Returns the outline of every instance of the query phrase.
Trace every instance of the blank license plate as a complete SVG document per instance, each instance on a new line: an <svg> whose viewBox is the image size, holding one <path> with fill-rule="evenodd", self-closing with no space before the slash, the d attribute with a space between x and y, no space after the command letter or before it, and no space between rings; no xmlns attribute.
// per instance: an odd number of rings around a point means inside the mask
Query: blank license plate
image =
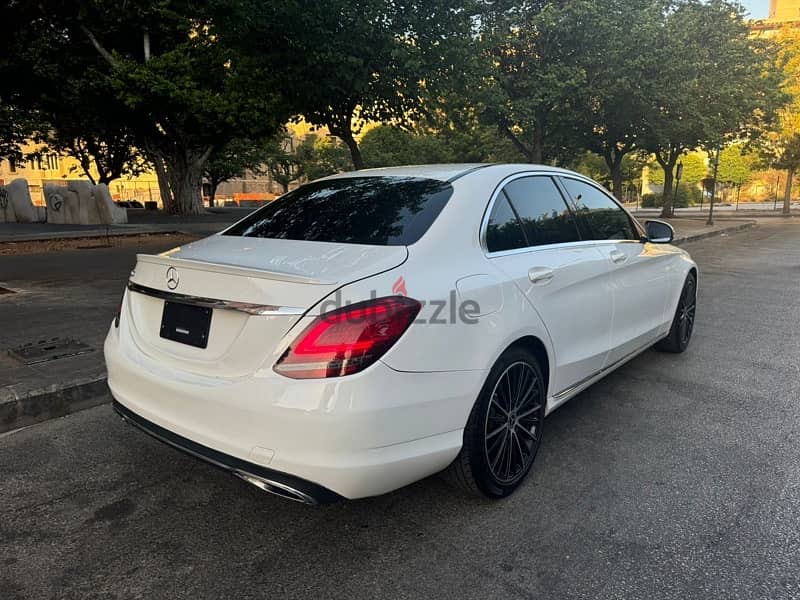
<svg viewBox="0 0 800 600"><path fill-rule="evenodd" d="M206 348L207 346L212 313L212 309L203 307L165 301L161 322L160 337L200 348Z"/></svg>

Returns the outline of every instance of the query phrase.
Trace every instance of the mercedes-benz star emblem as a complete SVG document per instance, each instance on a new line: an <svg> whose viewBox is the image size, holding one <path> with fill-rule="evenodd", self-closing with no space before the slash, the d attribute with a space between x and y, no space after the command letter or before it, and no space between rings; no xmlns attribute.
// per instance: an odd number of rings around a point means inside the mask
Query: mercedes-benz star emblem
<svg viewBox="0 0 800 600"><path fill-rule="evenodd" d="M166 278L168 289L172 290L176 289L179 283L179 277L176 267L169 267L166 272Z"/></svg>

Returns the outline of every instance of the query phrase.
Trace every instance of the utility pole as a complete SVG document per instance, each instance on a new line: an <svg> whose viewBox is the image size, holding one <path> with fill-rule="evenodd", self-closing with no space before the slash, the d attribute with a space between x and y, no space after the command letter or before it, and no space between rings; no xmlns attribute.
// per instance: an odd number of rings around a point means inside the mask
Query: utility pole
<svg viewBox="0 0 800 600"><path fill-rule="evenodd" d="M712 226L714 225L713 214L716 190L717 177L720 158L720 152L721 150L720 145L717 145L714 160L713 176L711 189L711 193L709 217L706 225Z"/></svg>

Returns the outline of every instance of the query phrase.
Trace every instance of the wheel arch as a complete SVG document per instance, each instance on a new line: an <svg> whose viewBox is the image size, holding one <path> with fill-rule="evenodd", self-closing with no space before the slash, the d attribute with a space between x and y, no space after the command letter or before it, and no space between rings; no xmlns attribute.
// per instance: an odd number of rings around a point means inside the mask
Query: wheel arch
<svg viewBox="0 0 800 600"><path fill-rule="evenodd" d="M545 390L549 390L551 378L551 367L550 360L547 348L542 340L536 336L532 335L526 335L519 338L509 345L501 354L501 356L510 349L514 347L520 347L530 352L535 356L543 373L545 380Z"/></svg>

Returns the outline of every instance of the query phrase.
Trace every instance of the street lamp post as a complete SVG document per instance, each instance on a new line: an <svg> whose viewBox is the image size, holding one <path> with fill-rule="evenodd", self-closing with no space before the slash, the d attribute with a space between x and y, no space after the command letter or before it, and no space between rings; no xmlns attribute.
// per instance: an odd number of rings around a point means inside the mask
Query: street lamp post
<svg viewBox="0 0 800 600"><path fill-rule="evenodd" d="M714 225L713 214L716 190L717 177L720 158L720 146L718 145L716 149L714 161L713 175L711 191L710 206L709 217L706 225L712 226Z"/></svg>

